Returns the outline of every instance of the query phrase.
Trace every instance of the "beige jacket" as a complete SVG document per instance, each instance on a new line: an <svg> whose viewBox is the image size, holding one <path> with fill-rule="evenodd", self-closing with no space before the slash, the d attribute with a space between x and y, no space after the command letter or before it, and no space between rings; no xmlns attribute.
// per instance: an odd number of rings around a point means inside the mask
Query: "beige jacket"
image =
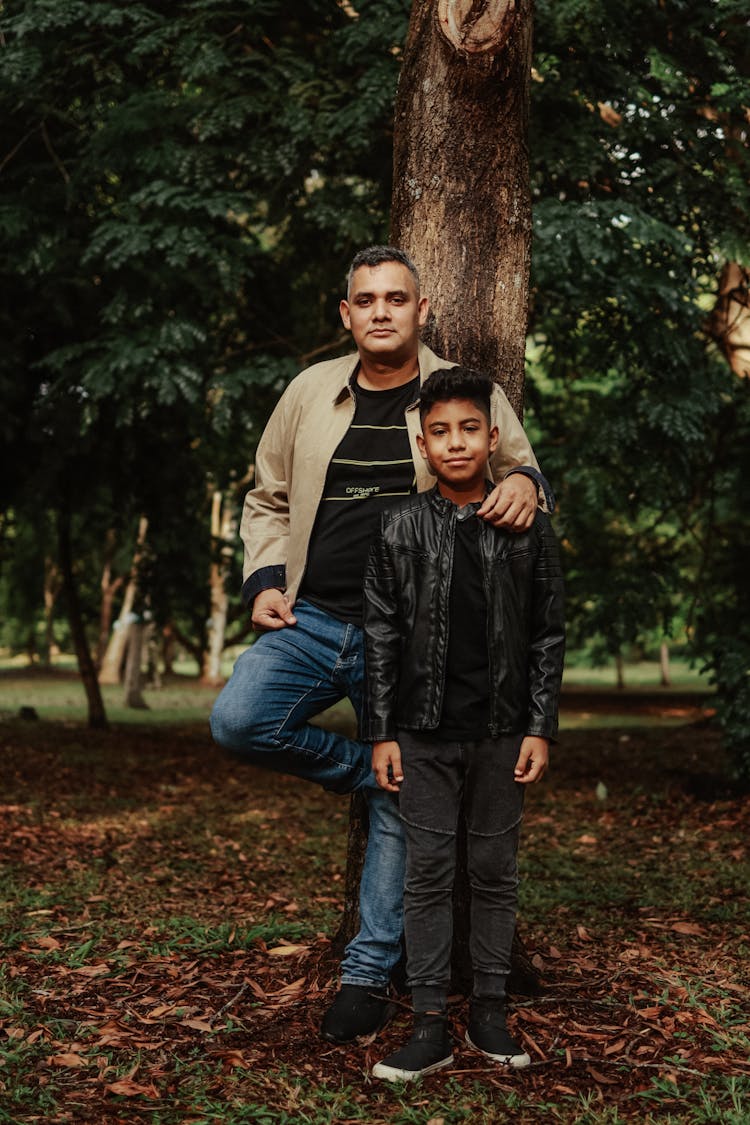
<svg viewBox="0 0 750 1125"><path fill-rule="evenodd" d="M354 417L355 402L349 383L359 361L357 353L317 364L301 372L285 390L270 418L257 449L255 465L255 485L245 497L240 533L244 544L243 597L248 603L263 589L274 587L285 589L290 603L294 602L306 565L308 546L331 459ZM531 446L504 392L496 385L492 399L492 421L499 427L500 441L488 467L493 479L499 482L511 468L522 465L538 468ZM405 411L418 491L429 489L435 482L415 442L420 429L419 412L415 402ZM442 359L421 343L419 347L419 367L421 382L436 368L455 365Z"/></svg>

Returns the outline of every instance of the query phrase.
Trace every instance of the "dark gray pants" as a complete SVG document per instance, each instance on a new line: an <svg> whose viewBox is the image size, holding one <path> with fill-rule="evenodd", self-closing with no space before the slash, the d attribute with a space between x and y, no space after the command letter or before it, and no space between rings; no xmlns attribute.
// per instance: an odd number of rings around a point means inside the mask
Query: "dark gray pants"
<svg viewBox="0 0 750 1125"><path fill-rule="evenodd" d="M513 772L523 735L463 743L441 741L404 730L397 737L401 748L404 777L399 798L400 814L405 827L407 854L404 902L408 979L418 1011L433 1006L449 989L452 933L452 893L456 861L456 832L462 797L467 825L468 874L471 890L470 943L475 995L503 998L509 969L517 903L517 854L525 787L515 782Z"/></svg>

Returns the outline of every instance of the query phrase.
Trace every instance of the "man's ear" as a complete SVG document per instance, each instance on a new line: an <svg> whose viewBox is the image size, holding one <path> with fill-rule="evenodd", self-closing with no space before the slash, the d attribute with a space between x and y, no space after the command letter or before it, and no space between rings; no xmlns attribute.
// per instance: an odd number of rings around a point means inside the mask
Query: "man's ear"
<svg viewBox="0 0 750 1125"><path fill-rule="evenodd" d="M418 308L418 324L420 328L426 324L429 311L429 302L428 297L424 296L419 299Z"/></svg>
<svg viewBox="0 0 750 1125"><path fill-rule="evenodd" d="M497 448L499 440L499 429L497 425L493 425L490 429L489 434L489 451L491 456Z"/></svg>
<svg viewBox="0 0 750 1125"><path fill-rule="evenodd" d="M351 330L351 322L348 302L344 299L340 300L339 312L344 326L347 330Z"/></svg>

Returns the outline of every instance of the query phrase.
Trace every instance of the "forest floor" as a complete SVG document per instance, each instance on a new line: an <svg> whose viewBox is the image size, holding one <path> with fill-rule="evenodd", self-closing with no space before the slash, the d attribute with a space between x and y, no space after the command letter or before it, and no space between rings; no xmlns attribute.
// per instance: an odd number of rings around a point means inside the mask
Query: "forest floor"
<svg viewBox="0 0 750 1125"><path fill-rule="evenodd" d="M528 793L521 852L521 934L543 980L539 996L515 997L509 1023L533 1059L529 1070L513 1074L493 1066L464 1046L465 1001L454 1002L455 1065L412 1087L391 1087L370 1078L372 1064L408 1036L408 1004L374 1043L335 1048L318 1037L319 1020L336 989L336 964L331 948L343 897L348 801L289 779L234 764L213 747L204 724L124 725L93 733L76 722L8 719L0 723L0 914L4 955L0 973L0 1122L180 1125L319 1125L330 1122L444 1125L504 1122L616 1123L623 1121L745 1124L750 1118L748 935L750 801L726 785L718 736L691 701L646 703L627 725L567 730L545 781Z"/></svg>

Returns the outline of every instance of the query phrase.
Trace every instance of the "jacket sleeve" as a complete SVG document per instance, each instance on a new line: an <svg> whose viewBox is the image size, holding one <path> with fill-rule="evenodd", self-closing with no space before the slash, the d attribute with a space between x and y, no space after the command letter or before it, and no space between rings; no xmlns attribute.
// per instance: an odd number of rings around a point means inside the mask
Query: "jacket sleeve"
<svg viewBox="0 0 750 1125"><path fill-rule="evenodd" d="M393 565L383 534L385 518L381 518L380 529L373 539L365 570L363 612L366 672L366 702L363 736L370 741L388 740L397 737L395 720L398 697L401 639L398 603Z"/></svg>
<svg viewBox="0 0 750 1125"><path fill-rule="evenodd" d="M536 562L533 584L528 673L529 683L529 713L526 733L552 739L556 737L558 726L558 713L565 647L564 590L561 563L556 536L546 515L538 513L536 527L540 537L540 552Z"/></svg>
<svg viewBox="0 0 750 1125"><path fill-rule="evenodd" d="M554 510L554 496L548 482L541 472L533 450L524 430L503 390L497 384L493 390L491 403L493 424L498 425L499 435L498 445L490 460L493 480L497 483L516 471L532 478L538 486L540 506L544 510L550 512Z"/></svg>
<svg viewBox="0 0 750 1125"><path fill-rule="evenodd" d="M289 535L289 487L292 465L294 438L290 390L286 390L270 417L258 446L255 461L255 485L245 496L240 528L240 533L244 546L244 556L242 598L249 605L260 591L271 587L286 588L286 564Z"/></svg>

